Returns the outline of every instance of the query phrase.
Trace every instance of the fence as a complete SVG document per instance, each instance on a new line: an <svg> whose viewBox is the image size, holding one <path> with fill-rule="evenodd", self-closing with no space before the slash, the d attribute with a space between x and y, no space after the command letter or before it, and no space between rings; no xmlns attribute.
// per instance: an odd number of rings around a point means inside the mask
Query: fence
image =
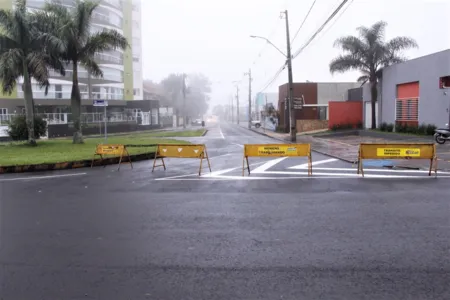
<svg viewBox="0 0 450 300"><path fill-rule="evenodd" d="M118 123L136 123L142 125L150 125L158 123L158 117L154 115L150 116L150 112L141 112L137 114L116 113L112 112L106 114L107 122ZM42 113L36 115L41 117L46 120L49 125L58 124L68 124L73 122L72 115L71 113ZM82 113L81 116L81 122L88 124L105 123L105 117L104 113ZM0 114L0 125L6 125L16 116L19 114Z"/></svg>

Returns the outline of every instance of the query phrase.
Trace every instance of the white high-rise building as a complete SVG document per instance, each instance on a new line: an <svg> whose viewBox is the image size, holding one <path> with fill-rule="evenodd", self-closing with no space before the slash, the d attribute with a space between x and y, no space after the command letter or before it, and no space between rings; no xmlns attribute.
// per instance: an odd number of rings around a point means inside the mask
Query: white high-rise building
<svg viewBox="0 0 450 300"><path fill-rule="evenodd" d="M123 34L128 40L131 47L124 51L120 50L109 51L96 54L96 60L104 74L103 78L92 78L83 67L79 67L78 74L82 99L89 99L91 94L92 99L117 100L136 100L143 99L142 58L141 25L141 0L103 0L95 11L92 21L91 32L98 32L105 28L114 29ZM66 69L66 75L62 76L51 71L50 86L47 96L37 85L33 85L33 96L37 99L69 99L71 95L72 81L72 71L70 65ZM31 9L41 9L44 5L46 0L27 0L27 6ZM16 95L11 95L12 98L23 98L22 85L18 83ZM13 0L2 0L1 8L13 8ZM63 5L72 6L75 2L72 0L60 0Z"/></svg>

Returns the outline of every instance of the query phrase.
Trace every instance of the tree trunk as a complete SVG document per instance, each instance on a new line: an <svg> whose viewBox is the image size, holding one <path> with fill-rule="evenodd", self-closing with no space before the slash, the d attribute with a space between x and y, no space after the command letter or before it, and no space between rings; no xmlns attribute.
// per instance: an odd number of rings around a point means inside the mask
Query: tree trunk
<svg viewBox="0 0 450 300"><path fill-rule="evenodd" d="M33 146L37 145L35 137L34 126L34 104L32 91L31 80L28 70L28 66L24 60L23 67L24 79L23 88L25 104L26 116L26 122L28 133L28 144Z"/></svg>
<svg viewBox="0 0 450 300"><path fill-rule="evenodd" d="M371 125L371 129L375 129L377 128L376 125L376 107L378 91L377 88L377 83L376 79L372 79L370 82L371 94L371 114L372 120Z"/></svg>
<svg viewBox="0 0 450 300"><path fill-rule="evenodd" d="M177 109L175 109L176 119L176 127L179 127L179 110Z"/></svg>
<svg viewBox="0 0 450 300"><path fill-rule="evenodd" d="M80 144L84 143L82 134L81 119L81 97L79 89L78 80L78 68L77 61L73 61L73 82L71 94L71 109L72 117L74 128L73 140L73 144Z"/></svg>

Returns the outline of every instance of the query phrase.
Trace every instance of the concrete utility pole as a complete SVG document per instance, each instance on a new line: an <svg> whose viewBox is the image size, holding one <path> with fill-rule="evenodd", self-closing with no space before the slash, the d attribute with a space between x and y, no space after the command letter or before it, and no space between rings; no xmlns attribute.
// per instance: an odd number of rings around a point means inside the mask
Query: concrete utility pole
<svg viewBox="0 0 450 300"><path fill-rule="evenodd" d="M183 73L182 76L182 84L183 102L183 127L185 130L186 126L186 74Z"/></svg>
<svg viewBox="0 0 450 300"><path fill-rule="evenodd" d="M233 96L230 97L231 107L230 105L231 111L231 123L235 122L234 121L234 113L233 100Z"/></svg>
<svg viewBox="0 0 450 300"><path fill-rule="evenodd" d="M248 128L251 129L251 95L252 95L251 84L252 80L251 69L249 69L249 72L245 73L249 78L249 87L248 104L248 118L249 116L248 123Z"/></svg>
<svg viewBox="0 0 450 300"><path fill-rule="evenodd" d="M288 12L286 9L284 12L286 24L286 32L287 48L287 52L286 59L287 57L288 75L288 86L289 88L288 95L290 127L290 138L291 142L296 142L296 120L294 107L293 102L293 85L292 64L292 60L291 49L290 38L289 27Z"/></svg>
<svg viewBox="0 0 450 300"><path fill-rule="evenodd" d="M240 86L236 85L236 94L237 110L237 124L239 124L239 87Z"/></svg>

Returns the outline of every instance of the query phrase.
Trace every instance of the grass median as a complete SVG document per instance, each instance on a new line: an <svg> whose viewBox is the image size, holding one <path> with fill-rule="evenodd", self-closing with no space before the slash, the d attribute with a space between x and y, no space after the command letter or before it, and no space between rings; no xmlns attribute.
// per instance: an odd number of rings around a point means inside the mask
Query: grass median
<svg viewBox="0 0 450 300"><path fill-rule="evenodd" d="M53 163L86 160L92 159L96 145L105 143L104 138L86 138L84 144L73 145L71 139L55 139L38 141L38 147L31 147L23 143L5 143L0 146L0 166L29 165L34 164ZM108 137L107 144L118 144L147 145L167 143L178 144L189 144L189 142L179 140L158 138L157 133L139 133L135 134ZM129 147L128 150L131 155L136 154L148 153L155 151L155 147L150 146L146 147Z"/></svg>

